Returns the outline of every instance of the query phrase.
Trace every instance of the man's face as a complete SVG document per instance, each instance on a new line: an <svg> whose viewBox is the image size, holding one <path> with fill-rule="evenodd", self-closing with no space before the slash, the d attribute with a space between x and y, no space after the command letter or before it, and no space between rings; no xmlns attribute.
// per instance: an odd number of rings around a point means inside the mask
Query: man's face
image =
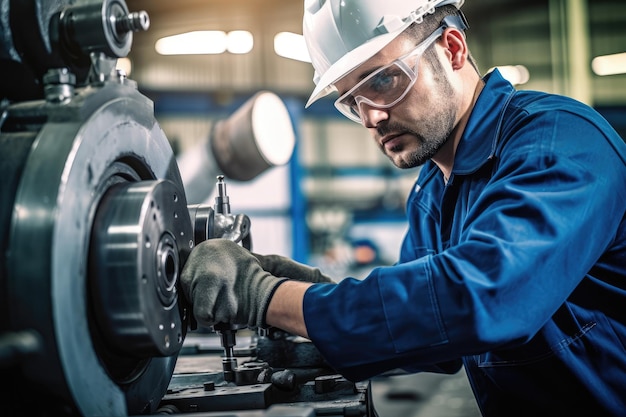
<svg viewBox="0 0 626 417"><path fill-rule="evenodd" d="M447 141L457 121L457 112L455 104L456 94L439 59L431 65L428 57L433 55L427 55L421 58L411 58L405 62L413 69L417 64L417 79L406 95L401 101L389 108L379 108L363 103L359 106L361 119L364 126L370 130L375 141L383 153L399 168L410 168L422 165L436 154ZM349 90L367 75L392 62L415 47L414 42L404 37L398 37L374 56L335 84L341 95ZM436 47L436 42L431 49Z"/></svg>

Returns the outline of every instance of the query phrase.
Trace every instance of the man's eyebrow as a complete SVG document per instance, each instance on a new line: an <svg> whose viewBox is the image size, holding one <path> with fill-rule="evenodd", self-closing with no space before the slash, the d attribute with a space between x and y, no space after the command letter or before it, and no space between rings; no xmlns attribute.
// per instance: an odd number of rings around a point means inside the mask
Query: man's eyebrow
<svg viewBox="0 0 626 417"><path fill-rule="evenodd" d="M355 83L345 91L338 91L339 95L340 96L345 95L344 94L373 73L384 67L388 66L390 64L387 64L372 68L362 72L359 76L356 83Z"/></svg>
<svg viewBox="0 0 626 417"><path fill-rule="evenodd" d="M371 75L373 73L384 67L385 67L389 64L376 67L362 73L359 78L359 82Z"/></svg>

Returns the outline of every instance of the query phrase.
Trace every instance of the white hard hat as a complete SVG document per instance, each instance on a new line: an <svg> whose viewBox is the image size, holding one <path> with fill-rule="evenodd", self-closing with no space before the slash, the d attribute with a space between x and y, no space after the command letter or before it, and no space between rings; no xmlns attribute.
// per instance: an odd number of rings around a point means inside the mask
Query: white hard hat
<svg viewBox="0 0 626 417"><path fill-rule="evenodd" d="M465 0L304 0L303 33L315 72L314 79L316 86L307 103L306 108L318 99L331 93L334 89L334 83L355 68L373 56L413 23L418 22L428 13L432 13L436 7L450 4L460 8Z"/></svg>

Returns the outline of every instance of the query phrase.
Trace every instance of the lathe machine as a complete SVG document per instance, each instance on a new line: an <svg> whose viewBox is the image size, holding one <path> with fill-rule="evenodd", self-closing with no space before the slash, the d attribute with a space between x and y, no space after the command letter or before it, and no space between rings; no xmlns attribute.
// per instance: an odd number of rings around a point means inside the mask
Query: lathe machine
<svg viewBox="0 0 626 417"><path fill-rule="evenodd" d="M150 22L147 12L130 12L123 0L0 0L0 153L0 373L4 387L0 391L0 415L99 416L186 414L213 416L373 416L368 385L349 382L329 369L311 343L275 328L259 333L227 326L215 329L196 328L188 306L178 290L178 277L192 248L203 240L221 237L249 246L252 234L250 220L244 213L231 213L226 185L228 178L239 179L232 154L256 155L252 144L227 147L228 135L210 138L204 148L216 174L192 181L196 197L198 184L206 184L206 195L217 192L213 204L191 200L175 154L154 116L153 102L139 91L137 83L116 68L116 60L129 54L134 32L148 30ZM258 163L246 162L237 166L258 167Z"/></svg>

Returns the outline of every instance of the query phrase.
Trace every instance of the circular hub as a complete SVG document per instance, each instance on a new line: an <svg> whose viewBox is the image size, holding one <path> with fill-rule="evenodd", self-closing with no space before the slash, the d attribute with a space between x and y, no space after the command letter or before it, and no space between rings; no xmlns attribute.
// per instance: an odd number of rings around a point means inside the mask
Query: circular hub
<svg viewBox="0 0 626 417"><path fill-rule="evenodd" d="M176 362L187 320L176 290L178 275L193 245L193 232L176 160L168 141L153 115L153 103L134 89L124 85L108 84L100 88L78 89L69 102L60 104L37 102L14 104L7 109L0 133L0 148L16 156L16 166L7 170L8 187L0 187L3 204L11 204L0 211L0 229L4 242L0 281L5 291L1 328L7 331L32 330L41 336L42 352L20 366L20 381L14 381L21 391L44 390L64 405L70 405L80 415L135 415L153 411L165 393Z"/></svg>
<svg viewBox="0 0 626 417"><path fill-rule="evenodd" d="M96 320L105 344L114 352L141 358L172 355L180 350L183 340L183 331L180 313L176 307L178 274L181 263L179 252L191 250L187 238L178 243L175 236L191 236L191 225L182 192L171 181L160 180L117 184L104 195L97 212L92 233L90 256L90 291L94 306ZM178 244L188 247L179 249Z"/></svg>

